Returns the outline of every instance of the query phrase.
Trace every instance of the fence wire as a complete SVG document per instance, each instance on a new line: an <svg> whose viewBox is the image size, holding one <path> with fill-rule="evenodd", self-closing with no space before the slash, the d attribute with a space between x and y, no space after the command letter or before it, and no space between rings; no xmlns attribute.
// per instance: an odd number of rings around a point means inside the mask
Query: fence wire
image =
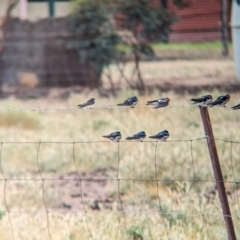
<svg viewBox="0 0 240 240"><path fill-rule="evenodd" d="M79 192L81 201L80 206L84 213L85 223L89 235L89 239L94 239L88 219L89 210L85 207L84 198L84 194L82 186L82 181L96 181L100 182L107 181L117 182L117 189L120 206L120 210L123 216L124 222L124 230L126 234L126 239L131 240L128 230L128 226L126 216L131 213L136 214L149 215L157 215L161 217L161 221L165 231L166 239L172 239L168 229L166 217L177 214L186 216L201 217L205 229L207 233L207 239L214 239L209 232L207 220L208 217L229 217L235 219L240 220L240 216L228 216L221 214L205 213L201 205L203 204L200 187L200 183L216 183L216 180L206 179L205 180L197 178L193 154L193 142L198 142L207 138L206 136L194 139L182 139L172 140L162 143L155 141L144 141L143 144L148 142L155 142L154 159L154 179L119 178L121 163L120 152L122 143L129 143L129 141L121 141L117 143L117 174L116 178L96 178L82 177L76 161L75 144L88 144L105 143L109 141L103 141L65 142L50 142L52 141L44 142L1 142L0 155L0 170L3 177L0 182L4 181L3 194L4 203L8 218L9 226L11 233L11 237L13 240L17 239L14 235L14 228L12 222L12 218L11 214L16 213L37 213L44 212L46 215L46 226L49 240L53 239L52 236L49 220L49 213L77 213L81 210L77 211L71 210L49 210L45 198L46 191L45 186L46 181L79 181ZM162 144L168 144L168 142L188 142L191 161L192 173L193 179L158 179L158 160L159 155L158 152ZM3 160L2 158L3 146L7 144L19 144L23 145L28 144L37 144L36 164L38 169L39 179L31 178L15 178L7 177L2 164ZM72 145L72 156L75 168L77 174L77 178L65 178L61 179L57 178L48 178L43 176L41 166L39 162L39 154L41 150L41 145L50 143L59 144L68 144ZM200 214L178 212L165 212L162 206L161 194L159 190L159 182L188 182L196 184L197 188L198 205L200 212ZM146 182L150 182L155 183L159 209L157 212L131 211L124 208L122 196L121 185L123 181ZM19 182L22 181L26 181L41 182L42 199L44 207L44 210L29 210L25 209L21 210L11 210L7 198L7 193L8 183L13 182ZM230 158L232 174L234 178L234 181L224 180L224 183L231 183L236 185L235 190L237 193L236 199L237 198L238 211L240 215L238 187L239 183L237 180L233 162L233 144L240 144L239 142L215 138L215 140L227 143L230 143ZM141 144L143 143L136 143L137 144Z"/></svg>
<svg viewBox="0 0 240 240"><path fill-rule="evenodd" d="M27 108L20 108L22 107L16 108L8 108L0 109L0 112L24 112L28 111L32 112L36 111L77 111L96 110L104 110L113 109L120 110L129 109L129 107L125 106L98 106L100 107L90 106L85 108L81 108L72 106L68 107L61 108L63 107L49 108L45 107L37 108L39 107ZM194 107L192 108L197 108L200 106L191 104L187 104L185 105L170 105L166 107L171 108L189 108ZM142 105L138 105L133 108L130 109L151 109L154 107L150 106ZM231 107L227 106L225 106L224 109L233 111L232 110ZM157 111L160 110L162 110L160 109L153 109ZM166 108L161 109L163 110Z"/></svg>

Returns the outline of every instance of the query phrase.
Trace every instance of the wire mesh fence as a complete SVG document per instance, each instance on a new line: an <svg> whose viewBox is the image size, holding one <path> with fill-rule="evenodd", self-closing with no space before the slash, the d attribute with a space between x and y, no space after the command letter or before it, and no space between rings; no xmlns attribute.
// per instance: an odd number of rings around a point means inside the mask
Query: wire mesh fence
<svg viewBox="0 0 240 240"><path fill-rule="evenodd" d="M135 142L123 140L117 143L100 140L98 136L90 135L89 140L79 141L55 141L7 140L1 139L1 177L0 181L2 193L1 206L2 212L1 221L5 223L2 227L5 238L20 239L24 231L28 231L30 226L35 230L28 235L29 239L64 239L57 232L72 234L72 239L99 239L103 238L128 239L191 239L191 236L197 236L203 239L227 239L227 234L224 224L224 218L232 218L235 227L236 235L239 236L239 194L238 171L239 141L215 137L221 163L225 186L231 212L231 216L222 214L221 205L218 197L217 184L212 169L206 143L208 136L201 135L197 138L184 138L175 140L171 138L174 133L170 131L170 138L165 142L158 142L147 139L143 142ZM134 109L120 108L125 116L131 112L137 115L149 111L156 117L160 113L167 113L161 118L168 118L167 112L176 110L169 108L154 110L146 109L141 107ZM186 108L182 105L175 108L181 113L198 110L197 108ZM212 109L213 113L226 112L224 116L231 115L228 109ZM82 117L88 112L93 116L95 111L80 111ZM35 236L36 232L41 232L40 236ZM65 225L64 231L60 227ZM101 111L104 107L96 111ZM4 114L14 114L8 112Z"/></svg>

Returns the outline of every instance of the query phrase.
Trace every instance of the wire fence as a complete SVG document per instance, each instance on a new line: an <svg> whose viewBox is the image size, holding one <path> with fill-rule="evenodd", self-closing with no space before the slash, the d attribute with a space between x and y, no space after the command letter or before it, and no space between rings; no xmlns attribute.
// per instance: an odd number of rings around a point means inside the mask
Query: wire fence
<svg viewBox="0 0 240 240"><path fill-rule="evenodd" d="M70 106L68 107L63 107L65 108L59 107L50 108L46 107L39 107L25 108L21 107L17 108L0 108L0 112L14 112L39 111L76 111L95 110L102 110L115 109L122 110L129 109L129 106L88 106L84 108L80 108L76 106ZM170 105L166 106L169 108L196 108L200 107L198 105L190 104L187 104L183 105ZM138 105L132 108L133 109L152 109L153 107L154 106ZM233 109L229 106L225 106L224 109L233 111L231 110ZM156 109L157 112L160 109ZM163 108L163 112L164 110L166 108Z"/></svg>
<svg viewBox="0 0 240 240"><path fill-rule="evenodd" d="M0 180L4 183L3 192L4 204L8 218L9 227L11 231L11 239L17 239L14 234L14 228L12 222L12 214L31 212L35 213L44 212L46 215L46 226L49 240L53 238L50 225L49 214L60 213L73 213L84 212L85 226L88 232L89 239L94 239L94 238L89 220L89 215L92 211L87 207L84 198L87 189L83 190L83 182L97 182L109 181L117 183L117 192L120 208L118 209L122 214L124 222L125 239L138 239L136 238L132 238L134 235L129 234L129 226L127 222L126 216L131 213L149 216L152 215L157 215L161 217L161 224L164 226L166 239L172 239L169 224L169 216L180 215L188 217L201 217L204 228L207 233L207 239L216 239L209 230L208 217L222 218L226 217L235 220L240 220L239 212L240 213L239 195L238 191L239 187L239 183L236 177L236 173L234 169L233 160L232 147L233 143L240 144L240 142L225 140L216 138L215 140L231 144L230 153L232 176L234 176L234 181L230 181L224 180L224 183L236 184L236 200L238 207L238 214L233 216L230 215L216 214L205 212L204 207L203 197L201 193L201 183L210 183L217 184L216 180L201 179L197 176L195 162L193 155L193 143L205 140L207 140L208 136L204 136L196 139L190 139L168 140L167 142L161 143L154 141L145 141L142 143L135 143L138 144L146 144L149 142L155 143L154 158L154 177L149 179L120 178L121 159L120 155L122 143L131 143L128 141L120 141L119 143L115 143L117 146L117 166L116 164L117 173L116 178L91 178L82 176L81 170L79 168L76 159L76 154L75 152L76 144L94 144L98 143L103 144L109 141L60 142L9 142L1 141L1 156L0 154L1 172L2 177ZM162 147L162 144L167 144L173 142L184 142L189 143L189 149L191 160L192 179L159 179L158 171L159 167L158 154L158 150ZM11 178L5 174L5 170L2 164L5 160L1 157L4 150L4 146L9 144L37 144L36 164L38 169L38 176L41 178ZM39 159L39 154L43 145L48 143L61 144L67 144L72 146L72 161L74 162L76 177L72 178L51 178L45 177ZM188 182L196 185L196 191L198 200L199 214L194 213L174 212L166 212L163 207L164 203L159 188L159 184L163 182ZM122 194L121 184L124 182L150 182L155 184L158 201L158 210L149 212L130 210L125 206ZM44 210L35 210L33 211L25 209L21 210L11 210L8 202L7 193L8 186L11 182L15 182L19 183L21 181L26 181L41 182L41 189L42 201L44 206ZM46 198L46 181L54 182L52 181L78 181L79 190L80 197L79 210L74 211L70 210L49 210Z"/></svg>

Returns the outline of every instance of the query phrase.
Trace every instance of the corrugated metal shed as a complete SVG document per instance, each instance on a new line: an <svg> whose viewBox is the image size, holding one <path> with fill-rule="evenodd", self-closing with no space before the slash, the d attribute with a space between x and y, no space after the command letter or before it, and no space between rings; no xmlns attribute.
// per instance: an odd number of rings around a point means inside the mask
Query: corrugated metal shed
<svg viewBox="0 0 240 240"><path fill-rule="evenodd" d="M220 26L220 22L221 4L220 0L192 0L190 6L183 9L179 9L173 4L171 0L151 0L154 7L158 8L166 1L167 7L168 10L177 14L179 18L179 22L171 26L171 33L169 37L169 42L184 42L188 41L190 42L194 42L215 41L220 40L220 31L219 33ZM231 4L231 0L228 0L228 18L230 19ZM121 25L122 20L121 16L117 16L118 25ZM230 37L230 28L229 26L229 39Z"/></svg>

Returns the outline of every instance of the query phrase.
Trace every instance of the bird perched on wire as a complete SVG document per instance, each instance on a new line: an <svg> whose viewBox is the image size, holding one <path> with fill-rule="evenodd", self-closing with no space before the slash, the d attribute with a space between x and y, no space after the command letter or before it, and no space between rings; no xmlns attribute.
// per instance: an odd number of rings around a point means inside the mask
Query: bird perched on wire
<svg viewBox="0 0 240 240"><path fill-rule="evenodd" d="M93 106L95 103L95 98L92 98L90 99L86 102L82 104L79 104L78 107L81 108L86 108L90 106Z"/></svg>
<svg viewBox="0 0 240 240"><path fill-rule="evenodd" d="M211 95L205 95L199 98L195 98L189 99L195 103L193 104L197 104L196 105L205 107L209 105L211 102L212 104L213 99Z"/></svg>
<svg viewBox="0 0 240 240"><path fill-rule="evenodd" d="M127 137L126 140L133 140L141 142L143 142L143 141L146 137L146 133L143 131L141 131L137 133L130 137Z"/></svg>
<svg viewBox="0 0 240 240"><path fill-rule="evenodd" d="M230 98L230 95L229 94L225 94L227 95L220 96L214 101L208 105L211 107L216 106L226 107L224 106L229 102Z"/></svg>
<svg viewBox="0 0 240 240"><path fill-rule="evenodd" d="M146 105L151 105L153 106L153 110L154 109L165 107L169 105L170 99L168 98L158 98L160 99L149 101L148 101Z"/></svg>
<svg viewBox="0 0 240 240"><path fill-rule="evenodd" d="M119 141L121 138L121 133L118 131L111 133L108 135L103 135L102 137L106 138L113 142L119 142Z"/></svg>
<svg viewBox="0 0 240 240"><path fill-rule="evenodd" d="M132 108L136 107L135 106L138 102L138 100L136 96L132 96L134 97L131 97L127 99L122 103L117 104L117 106L128 106Z"/></svg>
<svg viewBox="0 0 240 240"><path fill-rule="evenodd" d="M233 109L231 110L236 110L240 109L240 104L238 104L237 105L230 107Z"/></svg>
<svg viewBox="0 0 240 240"><path fill-rule="evenodd" d="M167 139L170 135L168 131L166 130L164 130L155 135L151 136L149 136L149 138L156 139L158 141L166 141Z"/></svg>

